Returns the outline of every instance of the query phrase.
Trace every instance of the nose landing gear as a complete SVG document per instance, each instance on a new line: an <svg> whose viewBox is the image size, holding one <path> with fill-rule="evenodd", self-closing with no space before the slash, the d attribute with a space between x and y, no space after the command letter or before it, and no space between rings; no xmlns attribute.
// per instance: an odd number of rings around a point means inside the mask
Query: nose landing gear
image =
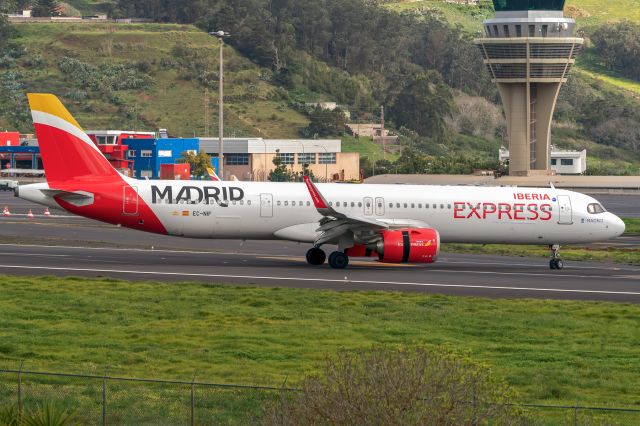
<svg viewBox="0 0 640 426"><path fill-rule="evenodd" d="M550 261L549 263L550 269L555 270L559 270L563 269L564 265L563 261L559 256L559 252L560 246L556 244L550 246L551 252L552 252Z"/></svg>

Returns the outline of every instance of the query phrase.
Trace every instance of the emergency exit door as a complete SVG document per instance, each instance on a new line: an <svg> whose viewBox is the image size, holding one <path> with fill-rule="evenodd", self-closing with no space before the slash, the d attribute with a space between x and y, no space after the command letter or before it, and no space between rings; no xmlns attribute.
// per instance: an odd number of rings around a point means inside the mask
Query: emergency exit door
<svg viewBox="0 0 640 426"><path fill-rule="evenodd" d="M261 193L260 196L260 216L264 218L269 218L273 217L273 195L268 193Z"/></svg>
<svg viewBox="0 0 640 426"><path fill-rule="evenodd" d="M369 216L373 215L373 209L374 211L373 202L373 198L371 197L366 197L363 199L364 205L364 214L365 216Z"/></svg>
<svg viewBox="0 0 640 426"><path fill-rule="evenodd" d="M138 190L137 186L133 186L125 185L123 188L123 211L122 211L124 215L131 215L133 216L138 215Z"/></svg>
<svg viewBox="0 0 640 426"><path fill-rule="evenodd" d="M558 224L573 224L572 215L572 209L570 197L567 195L561 195L557 197L558 201L559 215L559 219Z"/></svg>

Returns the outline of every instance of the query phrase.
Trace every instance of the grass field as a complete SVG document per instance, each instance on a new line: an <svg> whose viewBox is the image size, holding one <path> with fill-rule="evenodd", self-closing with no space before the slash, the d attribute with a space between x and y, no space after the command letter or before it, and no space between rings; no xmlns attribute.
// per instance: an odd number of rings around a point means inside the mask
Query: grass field
<svg viewBox="0 0 640 426"><path fill-rule="evenodd" d="M384 158L383 150L381 146L373 142L371 138L365 137L360 137L358 138L350 136L342 136L342 150L346 152L359 152L362 159L366 157L373 161L380 160ZM387 153L387 160L394 161L398 158L398 154L391 153Z"/></svg>
<svg viewBox="0 0 640 426"><path fill-rule="evenodd" d="M191 379L195 370L200 381L281 384L286 380L293 385L304 375L317 370L324 356L340 349L368 348L375 344L395 345L406 344L442 345L487 363L516 389L520 401L640 406L640 376L638 370L640 327L640 306L622 304L542 300L498 300L388 292L340 292L294 289L240 287L195 284L131 283L116 280L0 277L0 367L15 368L22 359L28 369L134 376Z"/></svg>

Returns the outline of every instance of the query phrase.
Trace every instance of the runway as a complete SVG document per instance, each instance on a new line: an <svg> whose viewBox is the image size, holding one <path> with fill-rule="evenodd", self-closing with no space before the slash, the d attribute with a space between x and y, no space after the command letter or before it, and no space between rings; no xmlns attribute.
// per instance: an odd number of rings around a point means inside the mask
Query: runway
<svg viewBox="0 0 640 426"><path fill-rule="evenodd" d="M41 207L24 205L40 215L33 219L17 216L0 218L0 273L22 275L43 275L101 277L136 280L152 280L172 282L196 281L206 283L229 283L339 290L389 290L472 296L517 298L524 297L563 299L601 300L640 303L640 267L570 261L563 271L550 271L545 258L516 258L482 255L442 254L438 262L431 265L385 265L369 260L353 260L347 270L334 270L326 266L316 267L308 266L303 258L308 245L286 242L253 241L197 240L149 234L108 225L54 211L52 217L42 217ZM635 244L637 237L630 237L624 244Z"/></svg>

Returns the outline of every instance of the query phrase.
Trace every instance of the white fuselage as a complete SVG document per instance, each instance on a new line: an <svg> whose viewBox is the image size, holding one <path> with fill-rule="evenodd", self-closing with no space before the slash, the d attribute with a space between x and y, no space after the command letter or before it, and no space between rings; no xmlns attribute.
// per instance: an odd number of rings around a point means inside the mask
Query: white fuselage
<svg viewBox="0 0 640 426"><path fill-rule="evenodd" d="M579 193L550 188L435 186L395 185L318 184L318 188L336 211L365 218L371 218L389 224L391 228L433 228L440 232L441 242L541 244L589 243L613 238L624 232L624 223L616 216L608 212L593 214L588 212L587 205L598 203L594 198ZM140 180L127 179L128 183L136 190L140 199L123 202L123 215L136 215L139 203L146 203L171 235L195 238L239 239L266 239L314 242L318 236L317 228L322 217L315 208L308 190L303 183L276 183ZM59 203L39 191L48 184L20 186L19 197L58 208ZM116 217L108 222L119 223Z"/></svg>
<svg viewBox="0 0 640 426"><path fill-rule="evenodd" d="M624 223L616 216L607 212L591 215L586 207L598 201L584 194L550 188L485 187L441 186L329 184L317 184L318 188L336 211L388 223L392 227L430 227L439 231L442 242L546 244L584 243L605 240L618 236L624 231ZM279 183L183 181L137 181L128 179L129 184L136 188L140 197L154 212L171 235L200 238L243 239L280 239L312 243L318 236L318 222L322 217L316 210L304 183Z"/></svg>

